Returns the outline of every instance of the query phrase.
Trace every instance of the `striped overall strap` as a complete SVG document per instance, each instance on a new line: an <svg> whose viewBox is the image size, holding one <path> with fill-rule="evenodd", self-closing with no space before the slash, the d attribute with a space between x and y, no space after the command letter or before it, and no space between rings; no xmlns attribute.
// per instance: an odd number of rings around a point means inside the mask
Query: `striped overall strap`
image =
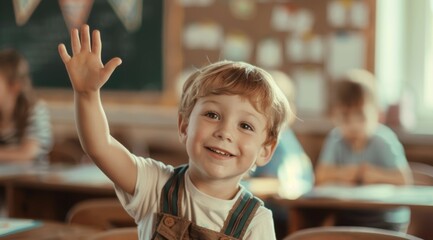
<svg viewBox="0 0 433 240"><path fill-rule="evenodd" d="M189 165L182 165L174 169L174 173L169 179L164 186L162 190L161 197L161 208L162 212L176 216L179 216L180 212L180 206L183 193L184 189L184 175Z"/></svg>
<svg viewBox="0 0 433 240"><path fill-rule="evenodd" d="M231 236L238 239L241 239L245 233L248 226L255 214L257 210L260 206L263 206L263 202L259 199L253 196L249 191L243 190L241 195L230 211L228 216L221 231L223 233L226 235Z"/></svg>

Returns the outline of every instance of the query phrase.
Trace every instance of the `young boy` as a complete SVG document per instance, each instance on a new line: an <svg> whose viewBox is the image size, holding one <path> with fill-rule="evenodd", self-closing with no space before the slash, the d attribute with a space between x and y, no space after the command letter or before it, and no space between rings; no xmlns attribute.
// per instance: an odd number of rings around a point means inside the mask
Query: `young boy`
<svg viewBox="0 0 433 240"><path fill-rule="evenodd" d="M185 144L189 159L189 164L175 169L153 159L134 156L111 136L100 98L100 89L121 62L120 58L113 58L104 66L101 61L101 43L99 30L93 31L91 44L89 28L86 24L81 29L81 38L77 29L71 31L72 59L68 54L64 45L59 45L59 52L68 72L74 91L78 134L84 150L114 183L118 197L125 208L134 218L138 226L140 239L275 239L271 212L262 206L261 202L240 186L239 181L252 167L265 165L270 159L277 143L278 135L291 111L287 101L268 73L263 70L248 64L225 61L212 64L194 73L185 82L179 110L178 120L179 140Z"/></svg>
<svg viewBox="0 0 433 240"><path fill-rule="evenodd" d="M316 170L316 185L333 184L356 185L373 184L386 184L403 185L412 183L410 172L403 148L396 135L387 127L379 123L379 109L376 97L373 75L363 70L351 70L346 77L334 83L331 101L331 112L336 128L331 131L326 140ZM402 230L409 219L409 210L401 208L387 211L354 211L337 214L337 225L358 225L375 227L398 230Z"/></svg>

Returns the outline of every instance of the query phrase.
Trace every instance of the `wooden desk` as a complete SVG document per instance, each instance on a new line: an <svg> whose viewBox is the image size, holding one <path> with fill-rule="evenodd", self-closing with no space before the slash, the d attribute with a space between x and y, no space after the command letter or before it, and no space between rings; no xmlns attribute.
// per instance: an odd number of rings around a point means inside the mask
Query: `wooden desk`
<svg viewBox="0 0 433 240"><path fill-rule="evenodd" d="M289 225L289 234L298 230L310 227L314 221L311 217L311 213L325 211L329 212L336 209L384 209L402 206L406 206L410 208L412 213L421 212L433 215L433 186L405 186L401 187L393 186L371 186L372 193L368 194L369 187L364 187L352 188L348 187L330 188L317 188L305 196L297 199L291 200L273 196L269 200L289 207L290 222ZM346 193L344 196L342 193Z"/></svg>
<svg viewBox="0 0 433 240"><path fill-rule="evenodd" d="M71 225L63 223L47 221L42 221L40 226L20 231L1 237L2 240L24 240L28 239L37 240L58 239L65 240L70 240L85 239L89 236L97 233L102 230L76 225Z"/></svg>
<svg viewBox="0 0 433 240"><path fill-rule="evenodd" d="M50 169L45 172L41 172L23 175L18 175L13 178L8 179L4 184L6 189L6 201L8 216L15 218L25 218L64 221L67 213L77 202L87 199L94 198L98 198L115 197L114 189L110 180L94 165L86 165L63 169Z"/></svg>

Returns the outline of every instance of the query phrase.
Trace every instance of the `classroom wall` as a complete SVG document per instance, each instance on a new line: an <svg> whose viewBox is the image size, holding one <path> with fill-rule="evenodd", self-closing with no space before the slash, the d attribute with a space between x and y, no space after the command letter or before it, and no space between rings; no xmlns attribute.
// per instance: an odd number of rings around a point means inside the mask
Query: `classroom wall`
<svg viewBox="0 0 433 240"><path fill-rule="evenodd" d="M342 52L332 53L327 40L330 35L339 40L334 44L341 44L349 48L349 54L357 52L350 49L362 40L364 50L360 67L374 71L374 60L375 0L357 0L352 3L361 4L361 10L352 6L334 6L337 12L343 8L341 15L342 20L331 20L326 15L334 2L344 2L328 0L318 2L313 0L273 1L251 1L254 5L237 6L227 1L209 1L210 5L194 5L194 1L164 0L162 18L163 74L161 90L140 91L104 89L102 94L104 105L110 124L112 133L132 151L138 154L148 155L176 165L187 161L185 150L178 140L177 131L177 83L183 71L225 58L233 58L250 62L269 69L278 69L293 76L298 90L303 92L297 100L299 120L294 124L294 130L314 164L318 158L325 135L333 126L327 121L326 104L318 108L314 106L314 102L305 104L306 100L318 95L315 91L320 90L325 102L329 91L328 85L340 68L353 66L335 66L330 64L331 59ZM54 158L60 159L63 154L77 154L71 159L82 159L75 129L72 103L73 95L71 88L51 88L37 87L38 96L47 101L51 111L56 145ZM421 136L408 136L401 133L409 161L425 162L433 165L433 151L429 149L432 141ZM316 58L310 58L305 49L315 39L321 39L323 53ZM281 61L274 61L266 66L266 60L272 59L262 53L261 47L272 49L280 44ZM203 42L191 42L191 38L207 31L221 40L208 46ZM293 21L300 21L305 29L282 28L278 23L286 21L288 16ZM359 25L353 24L353 12L367 10L366 23ZM249 43L250 49L235 55L230 55L230 48L240 43ZM290 42L295 40L304 47L304 53L290 53ZM319 78L310 77L309 73L319 71ZM242 12L242 7L253 8L252 12ZM318 89L314 81L323 81ZM313 23L309 23L308 16L312 17ZM354 40L351 44L343 41ZM347 36L359 36L353 38Z"/></svg>

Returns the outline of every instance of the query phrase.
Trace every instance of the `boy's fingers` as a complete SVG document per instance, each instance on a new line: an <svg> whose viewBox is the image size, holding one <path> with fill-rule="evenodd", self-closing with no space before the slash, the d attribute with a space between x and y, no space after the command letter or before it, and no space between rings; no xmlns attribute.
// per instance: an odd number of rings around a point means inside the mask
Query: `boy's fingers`
<svg viewBox="0 0 433 240"><path fill-rule="evenodd" d="M71 30L71 41L72 51L73 55L75 55L79 53L81 49L81 45L79 39L78 29L75 28Z"/></svg>
<svg viewBox="0 0 433 240"><path fill-rule="evenodd" d="M105 64L104 71L103 76L104 74L104 79L108 79L116 68L118 66L122 63L122 60L119 58L117 57L112 59L107 63Z"/></svg>
<svg viewBox="0 0 433 240"><path fill-rule="evenodd" d="M89 26L86 24L81 27L81 46L82 50L87 51L91 51L90 46L90 39Z"/></svg>
<svg viewBox="0 0 433 240"><path fill-rule="evenodd" d="M100 56L101 52L102 46L100 35L100 32L98 30L94 30L92 33L92 51L96 54Z"/></svg>
<svg viewBox="0 0 433 240"><path fill-rule="evenodd" d="M64 44L59 44L58 48L59 54L64 64L66 64L71 58L69 54L67 52L66 48Z"/></svg>

